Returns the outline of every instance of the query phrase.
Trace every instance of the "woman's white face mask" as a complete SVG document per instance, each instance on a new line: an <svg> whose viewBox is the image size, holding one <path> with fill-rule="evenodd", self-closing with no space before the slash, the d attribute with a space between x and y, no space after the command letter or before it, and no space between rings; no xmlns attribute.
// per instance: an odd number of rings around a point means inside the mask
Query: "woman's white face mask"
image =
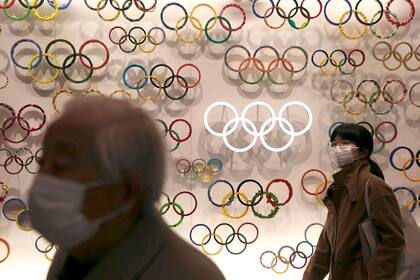
<svg viewBox="0 0 420 280"><path fill-rule="evenodd" d="M336 166L342 168L347 165L352 163L356 159L353 152L359 148L355 146L350 144L351 145L337 145L333 147L330 148L330 155L331 159Z"/></svg>

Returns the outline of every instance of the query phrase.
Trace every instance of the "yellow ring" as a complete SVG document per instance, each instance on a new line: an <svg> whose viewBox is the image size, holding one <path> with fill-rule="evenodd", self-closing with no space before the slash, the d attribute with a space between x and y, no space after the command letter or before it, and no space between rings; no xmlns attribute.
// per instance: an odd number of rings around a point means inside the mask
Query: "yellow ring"
<svg viewBox="0 0 420 280"><path fill-rule="evenodd" d="M367 107L368 102L366 97L363 93L359 93L358 97L359 96L362 96L364 101L365 102L360 102L364 104L364 105L363 109L357 112L358 111L351 111L351 110L347 108L347 104L351 101L346 102L346 98L353 93L351 92L353 91L348 91L344 96L342 102L344 110L348 113L354 116L359 115L363 113ZM357 98L356 100L358 100Z"/></svg>
<svg viewBox="0 0 420 280"><path fill-rule="evenodd" d="M104 96L104 94L100 91L96 89L92 89L94 88L90 89L89 89L83 92L82 96L85 97L90 94L97 94L101 96Z"/></svg>
<svg viewBox="0 0 420 280"><path fill-rule="evenodd" d="M350 11L346 11L341 17L339 20L338 31L346 38L352 40L356 40L362 37L366 34L368 30L368 26L366 25L364 25L364 27L362 31L359 34L355 35L349 35L344 31L343 24L344 18L349 15ZM352 11L356 14L359 14L362 18L364 22L368 22L368 20L366 16L361 12L356 10Z"/></svg>
<svg viewBox="0 0 420 280"><path fill-rule="evenodd" d="M187 38L182 37L179 31L179 27L180 23L187 17L183 17L178 20L176 24L175 29L176 37L181 41L187 44L190 44L196 42L201 38L203 33L203 29L201 24L199 20L197 18L190 16L189 17L191 22L196 21L200 27L199 29L195 28L200 31L199 32L198 35L191 40L185 39Z"/></svg>
<svg viewBox="0 0 420 280"><path fill-rule="evenodd" d="M279 274L283 274L288 270L289 266L289 262L285 257L281 256L276 256L276 257L272 259L271 264L271 268L275 273ZM280 272L280 271L275 270L275 266L274 263L277 259L281 259L284 262L286 262L286 266L287 265L285 270Z"/></svg>
<svg viewBox="0 0 420 280"><path fill-rule="evenodd" d="M239 219L243 217L248 213L249 208L248 206L244 206L246 207L244 211L239 215L237 216L233 216L229 214L225 208L227 201L230 197L232 197L232 193L230 192L223 197L222 202L222 213L223 215L232 219ZM239 195L248 205L249 200L247 196L243 193L239 192L237 192L233 194L234 195Z"/></svg>
<svg viewBox="0 0 420 280"><path fill-rule="evenodd" d="M204 245L206 238L213 236L216 238L214 239L218 239L220 243L223 243L223 241L221 237L217 234L213 233L215 234L207 233L202 240L201 245L202 251L207 255L212 256L220 254L223 248L223 245L221 245L219 249L216 252L212 253L208 252L205 248Z"/></svg>
<svg viewBox="0 0 420 280"><path fill-rule="evenodd" d="M156 40L152 35L144 35L139 38L139 42L143 41L147 37L149 41L150 41L153 46L150 50L147 50L142 47L141 48L141 44L138 45L138 47L141 51L145 53L149 53L153 52L156 48L157 47Z"/></svg>
<svg viewBox="0 0 420 280"><path fill-rule="evenodd" d="M68 89L64 89L66 90L61 90L55 93L52 99L52 103L54 111L58 113L60 113L60 112L57 108L56 104L56 100L59 95L63 93L67 93L73 96L74 97L75 97L75 93L72 90Z"/></svg>
<svg viewBox="0 0 420 280"><path fill-rule="evenodd" d="M42 84L47 84L52 82L56 80L58 77L60 73L60 69L56 69L56 70L53 76L48 80L42 80L35 77L32 71L32 67L35 60L42 56L51 58L52 61L53 59L54 64L57 65L59 64L59 61L52 55L48 53L44 53L40 54L37 54L33 56L29 63L28 70L28 72L31 78L35 81Z"/></svg>
<svg viewBox="0 0 420 280"><path fill-rule="evenodd" d="M114 95L115 95L119 93L121 93L127 96L128 96L129 101L133 100L132 99L131 93L126 91L127 90L122 89L118 89L116 90L110 94L111 99Z"/></svg>
<svg viewBox="0 0 420 280"><path fill-rule="evenodd" d="M143 76L137 81L137 85L139 85L143 80L147 78L154 79L157 81L159 88L158 92L153 96L146 96L148 97L143 96L140 92L140 89L137 89L137 93L139 97L146 101L157 99L160 97L162 90L161 82L160 82L158 78L160 76Z"/></svg>
<svg viewBox="0 0 420 280"><path fill-rule="evenodd" d="M193 14L198 8L202 7L206 7L210 9L213 14L214 15L209 18L217 17L217 13L214 7L209 4L203 3L202 3L193 7L193 8L190 13L190 17L189 18L191 23L194 28L202 32L204 31L204 30L200 22L198 21L199 22L199 26L196 26L194 22L194 21L191 20L191 18L196 18L192 16L194 15ZM216 25L217 21L213 21L209 27L208 26L208 30L211 30Z"/></svg>
<svg viewBox="0 0 420 280"><path fill-rule="evenodd" d="M337 72L338 68L336 61L332 58L328 59L324 59L321 61L320 68L321 72L326 76L332 76ZM333 62L331 63L334 67L334 68L331 72L327 72L327 71L324 67L327 65L329 60Z"/></svg>
<svg viewBox="0 0 420 280"><path fill-rule="evenodd" d="M420 182L420 177L416 178L411 178L408 176L407 171L406 169L409 164L414 160L415 161L420 161L420 157L414 157L416 158L411 158L407 159L403 166L403 173L405 177L409 180L413 182Z"/></svg>
<svg viewBox="0 0 420 280"><path fill-rule="evenodd" d="M51 0L54 4L55 6L54 13L48 16L42 16L40 15L38 10L34 8L32 8L33 12L34 12L34 16L40 20L45 21L50 21L56 18L58 14L59 10L58 8L59 4L57 0ZM38 0L34 0L32 4L32 6L36 6L38 2Z"/></svg>
<svg viewBox="0 0 420 280"><path fill-rule="evenodd" d="M46 247L44 255L47 260L52 261L53 261L53 258L50 258L48 255L49 252L55 247L57 247L53 244L51 244ZM50 249L48 248L53 247Z"/></svg>
<svg viewBox="0 0 420 280"><path fill-rule="evenodd" d="M16 224L20 230L21 229L23 231L31 231L34 229L31 227L25 227L19 224L19 216L25 212L27 212L30 210L28 209L23 209L19 211L16 215Z"/></svg>
<svg viewBox="0 0 420 280"><path fill-rule="evenodd" d="M104 21L105 21L109 22L114 21L119 17L120 13L120 7L117 0L115 2L117 6L117 13L114 17L110 18L106 18L101 15L100 10L101 4L108 0L100 0L97 5L96 10L99 17ZM38 0L34 0L36 1Z"/></svg>

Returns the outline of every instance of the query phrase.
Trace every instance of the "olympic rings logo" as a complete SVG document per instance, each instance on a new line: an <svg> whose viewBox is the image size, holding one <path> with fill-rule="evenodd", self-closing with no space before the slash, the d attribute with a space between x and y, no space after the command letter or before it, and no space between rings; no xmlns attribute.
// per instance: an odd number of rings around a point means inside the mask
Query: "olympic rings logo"
<svg viewBox="0 0 420 280"><path fill-rule="evenodd" d="M215 206L222 209L222 214L227 217L233 219L239 219L245 217L249 211L249 206L252 209L254 216L263 219L273 218L278 212L280 206L283 206L290 202L293 195L293 189L289 181L279 178L273 180L266 185L265 191L259 182L253 179L247 179L243 181L237 186L236 191L231 183L226 180L219 179L211 183L208 188L208 200ZM223 197L220 204L215 202L213 198L212 191L216 185L221 186L222 184L228 186L229 190ZM284 185L287 189L288 194L284 201L280 202L278 197L269 189L277 184ZM244 206L242 213L234 216L228 212L228 207L232 205L236 198L240 204ZM255 185L258 189L250 200L247 195L240 189L249 184ZM262 201L265 196L266 202L273 209L268 213L260 213L256 206Z"/></svg>
<svg viewBox="0 0 420 280"><path fill-rule="evenodd" d="M41 161L41 154L43 150L42 148L38 149L34 154L30 149L26 148L21 148L17 150L13 153L9 150L4 148L0 148L0 152L6 152L6 158L2 165L0 163L0 167L3 167L8 174L14 175L18 174L25 168L29 174L36 174L39 172L36 170L30 169L30 165L33 163L39 165ZM15 163L18 168L12 168Z"/></svg>
<svg viewBox="0 0 420 280"><path fill-rule="evenodd" d="M243 110L240 117L234 106L227 102L221 101L211 104L206 110L204 116L204 123L205 127L209 133L217 137L221 137L225 145L234 152L247 152L255 146L259 137L263 146L272 152L282 152L289 148L293 143L295 137L303 135L308 132L311 127L313 119L311 109L305 104L298 101L294 101L288 102L282 106L277 116L269 104L259 101L253 102L247 105ZM234 113L234 118L228 121L223 128L222 132L218 132L212 129L209 124L208 117L211 110L219 106L224 106L230 109ZM308 122L306 126L299 131L296 131L292 125L284 116L285 111L292 106L297 106L301 107L306 111ZM245 116L252 107L256 107L260 106L266 108L270 113L271 117L264 122L259 131L253 122ZM246 146L241 148L235 147L229 142L228 137L233 134L240 124L243 129L253 137L251 142ZM284 145L280 147L273 147L268 144L265 138L274 128L278 124L282 131L289 136L288 142Z"/></svg>
<svg viewBox="0 0 420 280"><path fill-rule="evenodd" d="M420 108L420 105L416 103L414 95L415 95L415 89L420 83L415 83L408 91L408 87L401 80L393 79L385 81L382 86L376 81L371 79L367 79L360 82L355 90L352 83L346 80L340 80L342 79L333 81L330 91L331 99L335 102L342 105L344 109L344 111L351 115L359 115L365 112L367 107L376 115L386 115L393 109L394 105L402 102L408 94L410 100L413 105ZM361 104L360 108L355 108L357 104ZM402 89L397 93L398 86ZM385 104L385 107L380 105Z"/></svg>
<svg viewBox="0 0 420 280"><path fill-rule="evenodd" d="M409 147L403 146L399 146L392 151L389 156L389 161L392 167L397 170L402 172L403 176L407 179L412 182L420 182L420 176L416 178L409 176L408 171L408 170L412 168L415 162L420 169L420 148L417 152L415 156L414 153ZM404 157L402 167L398 167L395 162L395 154L402 150L404 150L409 153L409 157ZM413 210L415 208L415 204L414 202L414 206Z"/></svg>
<svg viewBox="0 0 420 280"><path fill-rule="evenodd" d="M58 79L60 72L62 72L64 76L69 82L78 84L83 83L90 79L93 75L94 70L100 69L106 66L109 60L110 55L107 46L102 41L95 39L91 39L86 41L82 44L77 52L72 43L64 39L55 39L48 44L44 52L42 50L40 45L33 40L29 39L20 39L14 43L10 51L10 56L12 61L16 67L24 70L28 70L28 74L35 82L43 84L48 84L53 82ZM31 58L27 66L18 63L16 56L16 50L18 46L24 43L34 45L35 54ZM105 60L99 65L94 65L91 59L85 54L83 52L86 46L91 44L99 44L105 52ZM51 47L58 43L64 43L70 48L72 53L69 55L61 62L50 52ZM49 79L41 79L35 76L34 69L41 65L44 58L50 67L52 67L54 72ZM76 60L77 56L81 65L88 70L86 77L77 81L70 76L69 69L76 64Z"/></svg>
<svg viewBox="0 0 420 280"><path fill-rule="evenodd" d="M114 21L119 17L122 12L124 18L131 22L137 22L143 19L147 12L154 12L157 4L157 0L154 0L152 6L146 7L142 0L125 0L121 6L117 0L101 0L97 1L97 5L93 6L88 3L88 0L84 0L85 4L90 10L95 11L102 20L108 22ZM106 17L100 13L109 5L116 12L112 16ZM143 12L138 16L137 16L139 11ZM131 17L132 14L136 15L137 17Z"/></svg>
<svg viewBox="0 0 420 280"><path fill-rule="evenodd" d="M38 252L44 255L44 256L47 260L52 261L54 257L49 255L55 255L50 253L55 251L58 250L58 246L49 242L47 240L44 236L40 235L35 241L35 247ZM42 242L47 244L41 247L40 243L41 243L42 240L44 240L47 242ZM43 248L45 249L40 249ZM54 251L52 250L55 249Z"/></svg>
<svg viewBox="0 0 420 280"><path fill-rule="evenodd" d="M181 4L176 2L172 2L167 4L162 8L160 16L162 24L169 30L175 31L177 39L187 44L191 44L197 42L202 39L204 33L207 39L212 43L219 44L226 42L230 37L232 33L241 29L242 29L245 24L247 19L245 10L239 4L233 3L228 4L222 7L218 14L214 7L206 3L201 3L193 7L189 14L186 8ZM183 15L176 21L175 25L169 25L165 19L165 15L171 7L180 9ZM240 24L233 26L232 24L224 14L227 9L234 9L238 10L242 17ZM195 15L196 10L204 8L210 9L211 15L204 25ZM223 30L228 32L226 36L221 39L217 39L210 35L210 30L214 28L218 22ZM187 37L183 34L181 34L181 30L188 24L186 23L190 23L192 27L196 30L195 35L191 38Z"/></svg>
<svg viewBox="0 0 420 280"><path fill-rule="evenodd" d="M186 141L191 137L192 133L192 127L190 123L187 120L179 118L172 121L170 125L168 126L164 121L160 119L156 119L157 122L163 127L163 131L162 133L165 138L169 135L170 140L174 141L176 142L175 146L170 149L169 148L169 152L172 152L179 148L180 144L181 143ZM181 137L179 133L177 133L174 129L174 125L178 123L182 123L186 125L188 129L188 131L187 136L183 137Z"/></svg>
<svg viewBox="0 0 420 280"><path fill-rule="evenodd" d="M373 57L378 61L382 62L383 66L390 71L396 71L404 64L405 69L412 72L418 72L420 69L420 44L417 45L416 50L409 42L400 42L393 47L388 42L384 41L378 41L374 46L372 50ZM378 54L382 45L386 47L386 52L382 55ZM398 49L405 46L407 52L403 55ZM390 66L388 62L389 60L393 60L397 62L392 64L396 66ZM414 61L414 63L410 63L410 61Z"/></svg>
<svg viewBox="0 0 420 280"><path fill-rule="evenodd" d="M44 0L39 1L37 0L33 1L29 0L17 0L19 1L11 0L5 0L4 4L0 4L0 9L4 11L4 12L8 18L14 21L21 21L27 19L32 10L34 16L38 19L42 21L52 21L58 16L59 10L67 9L71 5L72 0L67 0L67 2L59 6L58 0L47 0L48 5L53 9L52 13L48 15L41 15L38 9L44 4ZM24 12L19 15L9 13L10 8L14 7L17 2L24 8Z"/></svg>
<svg viewBox="0 0 420 280"><path fill-rule="evenodd" d="M398 130L396 125L393 122L389 121L385 121L381 122L374 127L373 125L366 121L362 121L357 123L357 125L359 125L363 126L367 129L368 129L372 137L375 136L374 140L378 141L380 143L380 147L376 149L373 150L373 153L378 153L382 151L385 147L386 144L393 142L396 138L398 134ZM336 127L344 123L345 122L334 122L330 127L328 133L330 138ZM392 136L387 139L385 136L385 131L383 131L387 126L392 128Z"/></svg>
<svg viewBox="0 0 420 280"><path fill-rule="evenodd" d="M238 74L239 77L242 82L252 85L260 83L267 75L267 78L272 84L281 85L289 84L292 80L296 79L295 74L302 73L306 69L308 62L308 55L305 49L298 46L292 46L286 49L281 56L276 48L268 45L261 46L255 50L252 56L249 50L242 45L233 45L226 50L224 57L225 66L231 71ZM246 57L240 63L238 67L232 66L229 60L229 54L235 49L243 50L246 54ZM302 53L304 60L303 66L298 69L296 63L292 63L291 58L287 58L287 54L293 50L296 50ZM261 59L257 58L258 54L263 50L270 50L274 55L272 61L267 65L264 64ZM253 80L246 79L246 71L255 70L259 73L259 77ZM283 77L282 70L286 71L286 77Z"/></svg>
<svg viewBox="0 0 420 280"><path fill-rule="evenodd" d="M314 51L311 58L312 64L316 67L320 68L321 72L326 76L333 76L337 71L338 68L343 75L349 75L353 73L356 69L364 64L365 60L365 55L363 51L359 49L354 49L347 53L344 50L338 49L335 50L329 54L325 51L321 49ZM329 61L334 68L329 72L325 69ZM347 63L352 67L350 71L345 71L343 68L346 64ZM318 53L322 53L325 58L316 60L315 58ZM352 57L355 53L359 54L360 58L358 62ZM335 53L341 53L341 58L334 58ZM315 61L319 61L318 63Z"/></svg>
<svg viewBox="0 0 420 280"><path fill-rule="evenodd" d="M5 119L1 121L0 132L2 136L2 140L11 144L18 144L24 142L28 138L31 133L36 134L45 126L46 120L46 115L44 110L39 106L35 104L28 104L19 109L18 113L16 114L15 110L10 106L4 103L0 103L0 109L6 109L6 114ZM40 113L40 118L42 120L35 125L31 125L24 117L29 108L32 113L33 109L34 109ZM9 130L13 131L17 134L21 133L21 139L13 139L8 133ZM16 123L21 131L16 132Z"/></svg>
<svg viewBox="0 0 420 280"><path fill-rule="evenodd" d="M166 198L166 202L162 205L161 206L159 211L162 216L166 214L172 206L172 207L176 214L180 216L180 218L177 222L173 224L169 224L168 227L175 227L179 226L182 222L185 216L189 216L193 214L197 208L198 204L197 199L193 193L188 191L182 191L175 195L173 199L171 200L169 196L166 193L162 192L162 195ZM186 213L184 210L176 201L181 195L188 195L192 197L194 201L194 205L192 210L190 212Z"/></svg>
<svg viewBox="0 0 420 280"><path fill-rule="evenodd" d="M154 51L158 45L160 45L164 43L166 39L166 35L164 30L159 27L153 27L146 33L145 29L139 26L135 26L131 28L128 32L123 27L119 26L115 26L110 29L108 36L110 41L114 44L119 46L120 50L126 53L132 53L138 48L141 52L146 53L150 53ZM154 36L151 34L156 30L162 33L162 39L158 42L156 38L156 35ZM113 32L119 30L123 33L118 40L114 39ZM151 49L147 50L142 45L147 41L153 45ZM140 36L135 36L133 32L138 31L142 32Z"/></svg>
<svg viewBox="0 0 420 280"><path fill-rule="evenodd" d="M254 223L247 222L240 225L237 230L229 223L221 223L216 226L212 232L210 227L205 224L197 224L192 227L189 234L190 240L194 245L201 247L203 253L207 255L212 256L220 254L224 247L231 255L239 255L243 253L246 249L248 245L253 243L258 240L259 235L259 231L258 227ZM255 235L248 239L241 231L245 226L252 226L255 230ZM213 252L211 252L204 246L209 244L212 239L217 243L219 248ZM222 227L227 227L232 232L225 237L227 238L222 237L222 233L218 234L216 231ZM194 232L199 230L199 228L204 228L207 232L202 235L197 242L197 237L194 237ZM234 251L232 248L233 247L233 243L236 237L241 244L242 248Z"/></svg>
<svg viewBox="0 0 420 280"><path fill-rule="evenodd" d="M299 242L295 248L289 245L285 245L280 248L277 253L269 250L263 252L260 256L260 263L262 267L273 270L277 274L282 274L286 272L289 268L291 266L296 269L301 269L305 267L309 258L313 255L316 244L311 243L308 239L308 233L311 228L315 226L321 227L323 230L323 225L319 223L312 223L306 227L304 234L305 240ZM291 251L289 257L285 257L285 254L283 253L286 249ZM297 262L298 258L303 260L301 265L298 265ZM278 268L282 263L286 267L281 270ZM301 249L305 244L308 250L303 251L305 250ZM266 257L270 255L273 258L268 258L268 262Z"/></svg>
<svg viewBox="0 0 420 280"><path fill-rule="evenodd" d="M206 161L200 158L196 159L191 162L188 158L181 158L176 161L175 167L178 173L184 177L191 181L196 181L196 180L200 181L204 183L208 183L216 177L220 175L223 168L223 164L221 160L217 157L213 157Z"/></svg>
<svg viewBox="0 0 420 280"><path fill-rule="evenodd" d="M175 73L169 65L165 64L158 64L152 67L152 68L149 74L146 68L139 64L130 64L126 66L122 74L122 79L125 85L129 88L137 91L139 97L145 101L154 100L160 98L162 90L167 98L174 100L179 100L185 97L190 89L197 87L199 85L201 78L201 71L196 65L189 63L180 66ZM191 68L197 73L194 82L190 83L182 76L181 71L185 71L186 68ZM146 87L149 82L158 90L153 96L145 96L141 90ZM140 76L137 75L133 84L128 81L129 73L131 69L138 69L144 74ZM170 87L176 82L183 90L182 94L178 95L171 95L169 91ZM154 73L160 71L161 74ZM168 70L171 75L167 75ZM164 71L157 70L160 68Z"/></svg>

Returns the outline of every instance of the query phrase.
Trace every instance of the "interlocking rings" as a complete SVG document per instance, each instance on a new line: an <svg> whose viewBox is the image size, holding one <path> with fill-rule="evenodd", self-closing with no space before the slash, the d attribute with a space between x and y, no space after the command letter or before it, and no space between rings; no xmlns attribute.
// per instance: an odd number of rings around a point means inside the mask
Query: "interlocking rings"
<svg viewBox="0 0 420 280"><path fill-rule="evenodd" d="M166 39L166 34L164 30L159 27L155 27L151 28L148 32L140 26L133 26L127 33L127 30L120 26L115 26L110 29L108 36L109 40L114 44L119 46L120 50L126 53L132 53L138 48L141 52L145 53L149 53L155 50L157 45L160 45L164 43ZM160 41L156 40L157 36L150 33L156 30L162 33ZM150 50L146 50L142 45L147 41L153 46ZM115 37L114 32L119 30L122 31L122 35L116 41ZM135 31L140 31L142 35L134 35Z"/></svg>
<svg viewBox="0 0 420 280"><path fill-rule="evenodd" d="M232 151L240 153L248 151L255 146L258 138L259 138L263 146L267 149L273 152L281 152L289 148L293 143L294 137L302 135L309 131L313 120L312 113L309 107L304 103L297 101L288 102L282 106L277 116L271 106L264 102L258 101L250 103L245 107L240 117L234 106L227 102L221 101L211 104L206 110L204 116L204 125L209 133L217 137L222 137L225 144ZM228 108L233 112L234 118L228 121L225 125L222 132L218 132L210 128L208 116L213 109L219 106L224 106ZM292 125L284 116L285 110L292 106L297 106L301 107L306 111L308 124L300 131L295 131ZM271 117L263 123L259 131L253 122L245 116L252 107L261 106L267 109L270 113ZM280 147L273 147L268 144L265 138L274 128L276 124L290 137L287 143ZM235 147L229 142L228 137L233 134L240 124L243 129L253 137L251 142L247 146L240 148Z"/></svg>
<svg viewBox="0 0 420 280"><path fill-rule="evenodd" d="M378 61L382 62L383 65L387 70L392 71L398 70L403 64L405 69L412 72L416 72L420 70L420 43L416 49L409 43L404 41L400 42L393 47L388 42L384 41L378 41L374 46L372 50L373 57ZM378 54L382 45L386 47L386 52L382 55ZM397 50L404 46L405 46L406 52L403 54ZM389 62L390 60L395 62L391 66ZM409 62L414 61L411 63Z"/></svg>
<svg viewBox="0 0 420 280"><path fill-rule="evenodd" d="M177 160L175 166L177 171L183 176L189 180L194 181L200 181L204 183L208 183L215 178L220 175L223 168L223 164L221 160L217 157L213 157L206 161L200 158L196 159L191 162L188 158L181 158Z"/></svg>
<svg viewBox="0 0 420 280"><path fill-rule="evenodd" d="M249 244L251 244L257 241L259 235L259 231L258 227L254 224L250 222L247 222L240 225L236 231L230 223L222 223L217 225L212 232L209 226L205 224L197 224L192 227L189 234L190 240L195 246L200 246L203 252L207 255L213 256L219 254L222 250L224 246L228 252L233 255L238 255L244 252ZM246 226L252 226L255 230L255 235L249 239L240 231ZM213 237L215 242L219 245L219 249L214 252L209 252L204 246L209 244L212 238ZM199 231L199 228L203 228L209 233L203 234L203 237L197 242L193 236L195 231ZM235 251L232 250L234 240L237 235L239 241L242 245L242 249ZM225 233L225 232L218 234L217 230L221 231L221 227L227 227L231 233ZM226 235L226 238L223 236Z"/></svg>
<svg viewBox="0 0 420 280"><path fill-rule="evenodd" d="M44 0L39 1L37 0L21 0L17 1L13 0L4 0L4 4L0 4L0 9L2 9L8 18L14 21L21 21L27 19L32 9L33 14L38 20L45 21L51 21L55 19L58 15L60 10L68 8L73 0L68 0L64 5L58 6L58 0L51 0L45 1L53 10L49 15L41 15L38 9L43 5ZM19 15L11 14L8 10L15 6L15 3L19 3L24 9L24 12Z"/></svg>
<svg viewBox="0 0 420 280"><path fill-rule="evenodd" d="M29 39L20 39L13 44L10 51L11 60L15 65L17 67L28 71L28 75L37 83L46 84L51 83L57 80L61 71L62 71L65 78L70 82L79 84L85 82L91 78L94 70L100 69L106 66L109 60L109 51L106 45L102 41L94 39L88 40L82 43L77 53L73 44L67 40L63 39L56 39L48 43L43 53L41 47L41 46L33 40ZM87 45L91 45L92 44L98 44L104 50L105 56L103 62L99 65L94 65L89 57L85 54L83 52ZM32 57L31 55L27 66L19 63L16 57L16 51L17 47L25 43L31 43L35 48L35 53ZM51 50L52 46L56 44L66 44L72 52L61 62L54 56ZM36 69L40 66L43 61L47 62L49 66L53 68L53 73L49 79L39 79L34 71ZM87 70L87 74L85 78L78 80L73 79L70 75L70 68L76 64L77 57L83 68Z"/></svg>
<svg viewBox="0 0 420 280"><path fill-rule="evenodd" d="M176 227L180 225L185 217L193 214L197 208L198 204L197 199L193 193L188 191L181 191L173 197L172 202L169 197L166 193L161 193L166 197L167 201L167 202L160 206L160 215L164 215L169 211L170 207L171 205L176 214L180 216L180 218L176 223L168 225L168 227ZM182 195L188 195L192 197L194 201L194 206L193 206L191 211L186 213L185 214L184 209L175 201Z"/></svg>
<svg viewBox="0 0 420 280"><path fill-rule="evenodd" d="M179 144L186 141L191 137L192 133L192 127L190 123L187 120L183 119L177 119L173 120L169 126L162 120L160 119L156 119L157 123L159 123L162 127L163 125L163 137L165 137L165 139L168 135L170 139L176 142L175 146L168 151L172 152L175 151L181 145ZM183 139L174 129L174 125L178 123L183 123L187 126L188 130L187 137L186 135Z"/></svg>
<svg viewBox="0 0 420 280"><path fill-rule="evenodd" d="M334 50L330 55L324 50L320 49L313 52L311 58L312 64L316 67L320 68L322 73L327 76L331 76L337 72L337 69L339 69L341 73L345 75L352 74L356 69L364 64L365 60L365 55L363 51L359 49L353 49L347 53L343 50L339 49ZM331 72L327 72L325 68L329 61L334 68ZM347 62L352 67L352 71L346 72L343 68ZM316 59L317 54L322 53L324 57L323 59ZM342 56L337 58L333 56L338 53ZM358 52L358 58L357 60L353 57Z"/></svg>

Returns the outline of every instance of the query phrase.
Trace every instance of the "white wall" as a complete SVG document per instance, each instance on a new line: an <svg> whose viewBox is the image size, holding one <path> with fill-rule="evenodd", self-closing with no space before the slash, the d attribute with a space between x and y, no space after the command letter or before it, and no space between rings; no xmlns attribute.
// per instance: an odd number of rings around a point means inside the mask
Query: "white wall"
<svg viewBox="0 0 420 280"><path fill-rule="evenodd" d="M375 125L384 120L391 120L398 125L398 138L374 157L384 170L387 181L392 187L407 186L419 193L419 185L407 180L389 165L388 156L395 146L407 145L417 153L420 133L420 110L410 104L408 97L389 114L382 117L375 116L369 111L362 115L353 117L343 112L342 107L330 100L329 93L332 78L323 76L310 62L302 78L293 82L285 93L265 81L257 86L244 85L227 70L223 63L223 55L228 46L239 43L247 47L252 53L260 45L272 45L282 53L285 48L295 45L305 48L310 56L317 49L322 48L329 52L339 48L346 50L360 48L365 51L367 62L352 75L335 77L348 80L357 85L361 80L372 78L382 83L391 77L398 78L411 85L419 81L419 74L409 72L402 68L395 72L389 72L371 56L371 48L378 40L369 33L362 40L352 41L340 37L337 28L328 24L323 16L311 21L307 29L296 31L286 24L279 30L269 30L262 21L253 15L250 2L244 0L240 3L247 10L247 21L243 30L233 33L231 39L225 45L214 45L204 38L197 44L187 45L176 40L175 33L166 29L167 41L154 52L148 55L138 52L128 55L123 53L108 40L108 30L116 25L135 26L122 17L111 23L102 22L95 12L88 10L82 1L74 0L69 9L62 11L54 22L41 22L32 16L25 22L12 22L0 12L0 21L2 28L0 35L0 70L5 70L10 78L10 83L6 89L0 90L0 101L12 105L16 110L28 103L40 104L47 113L49 123L56 117L51 104L52 96L55 90L70 87L77 89L96 88L108 95L117 88L124 88L120 78L124 65L131 63L141 63L149 69L158 62L165 62L175 69L183 63L193 62L201 69L202 77L199 87L189 92L187 101L179 102L162 101L157 103L134 101L156 116L169 122L178 117L188 119L193 125L192 139L182 143L179 149L170 155L169 177L165 190L172 197L181 190L192 190L198 199L198 209L193 215L185 218L183 223L174 231L188 240L189 231L196 223L205 223L212 228L224 221L237 227L244 222L250 221L258 225L260 233L259 239L248 247L242 255L233 256L224 249L221 254L212 258L229 279L275 279L277 275L259 264L260 254L267 250L277 251L283 245L295 246L304 239L303 234L307 225L314 222L324 222L327 212L311 197L302 192L299 180L305 171L311 168L320 168L330 175L332 171L326 148L328 141L328 127L335 121L368 121ZM309 133L296 138L291 148L283 153L273 154L258 146L251 153L235 154L228 151L221 140L209 135L203 125L203 115L206 108L214 101L228 101L240 111L249 103L256 100L267 102L277 111L288 101L299 100L309 105L314 116L314 122ZM220 210L210 204L207 198L207 183L191 183L178 176L173 163L175 159L182 156L194 159L199 157L206 159L216 155L220 156L225 166L220 178L228 180L236 187L244 179L253 178L265 185L274 178L285 178L293 184L294 194L290 203L281 208L277 216L269 220L262 220L253 216L250 210L247 216L239 220L231 220L223 216ZM112 54L107 68L96 71L92 80L82 85L74 86L65 81L63 76L53 85L39 85L27 79L25 71L15 68L9 59L9 51L13 43L20 38L32 38L44 48L53 38L64 38L70 40L77 48L84 41L91 38L100 38L106 43ZM15 224L0 217L0 237L7 239L11 246L10 256L0 267L0 277L10 279L44 279L50 262L34 249L34 243L38 233L20 231ZM17 175L9 175L0 168L0 179L11 187L10 194L27 198L27 191L33 176L24 171ZM419 42L420 18L418 12L413 22L407 27L400 28L399 35L388 41L393 45L401 41L407 41L416 46ZM156 12L148 15L138 24L147 30L154 26L161 26L159 15L165 1L159 1ZM291 108L287 114L296 128L302 128L306 121L302 111ZM304 271L291 268L282 276L286 279L299 279ZM262 109L257 117L255 109L249 115L255 122L265 120L266 112ZM39 145L42 135L31 139L30 148L35 150ZM229 120L216 112L212 117L212 123ZM201 1L180 1L189 10ZM229 1L206 1L212 3L218 10ZM355 23L345 26L354 31L361 25ZM272 188L279 197L284 197L285 193L280 192L278 187ZM165 218L170 222L178 217L169 213ZM307 1L313 10L317 9L316 1ZM420 171L414 167L411 172L415 176L420 176ZM180 199L180 203L187 206L192 201ZM215 190L216 195L224 196L224 190ZM335 9L330 15L340 14L340 9ZM0 244L0 259L3 255L4 247ZM420 211L413 212L419 222ZM234 214L243 208L234 206ZM200 13L199 18L206 18L206 12ZM310 239L316 241L318 231ZM170 16L176 20L179 16L174 13ZM259 1L259 6L263 8L265 1ZM101 58L92 53L96 62ZM4 154L0 154L0 161L4 161ZM339 7L340 1L331 0ZM247 191L248 196L253 196L253 191ZM399 195L402 202L405 195ZM130 91L135 97L136 91Z"/></svg>

